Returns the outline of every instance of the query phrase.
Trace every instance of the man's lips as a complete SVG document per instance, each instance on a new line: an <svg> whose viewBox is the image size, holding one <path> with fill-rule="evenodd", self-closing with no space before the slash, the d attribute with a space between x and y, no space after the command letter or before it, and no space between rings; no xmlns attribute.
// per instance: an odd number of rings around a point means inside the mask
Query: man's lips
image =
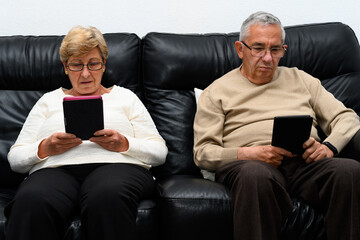
<svg viewBox="0 0 360 240"><path fill-rule="evenodd" d="M262 71L268 71L272 70L272 67L270 66L259 66L258 69L260 69Z"/></svg>

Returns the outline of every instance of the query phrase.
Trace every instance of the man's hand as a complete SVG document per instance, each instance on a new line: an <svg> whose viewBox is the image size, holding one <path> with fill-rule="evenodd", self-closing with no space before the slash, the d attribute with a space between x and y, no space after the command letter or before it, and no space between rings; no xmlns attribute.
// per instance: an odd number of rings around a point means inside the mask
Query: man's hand
<svg viewBox="0 0 360 240"><path fill-rule="evenodd" d="M255 147L242 147L238 149L237 155L237 159L240 160L258 160L263 161L275 167L277 167L281 164L284 157L294 157L297 155L294 155L290 152L284 149L278 147L272 146L257 146Z"/></svg>
<svg viewBox="0 0 360 240"><path fill-rule="evenodd" d="M127 151L129 147L129 143L126 137L123 135L114 130L107 129L103 129L96 132L93 134L97 137L93 137L89 139L92 142L96 143L106 149L110 151L118 152L122 152Z"/></svg>
<svg viewBox="0 0 360 240"><path fill-rule="evenodd" d="M306 162L307 163L315 162L325 158L329 158L334 156L333 152L326 146L317 141L312 137L311 137L303 144L303 148L305 149L304 155L303 153L302 157Z"/></svg>
<svg viewBox="0 0 360 240"><path fill-rule="evenodd" d="M67 133L63 133L59 132L61 133L55 133L53 134L49 137L43 140L39 145L38 150L38 155L40 159L44 158L48 156L60 154L67 151L68 150L81 144L82 140L78 138L73 134Z"/></svg>

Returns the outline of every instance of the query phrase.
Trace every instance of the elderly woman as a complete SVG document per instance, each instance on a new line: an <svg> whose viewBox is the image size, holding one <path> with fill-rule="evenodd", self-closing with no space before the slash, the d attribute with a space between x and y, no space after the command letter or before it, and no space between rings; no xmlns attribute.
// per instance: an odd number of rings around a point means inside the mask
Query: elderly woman
<svg viewBox="0 0 360 240"><path fill-rule="evenodd" d="M73 214L79 211L85 239L133 239L135 235L137 206L141 199L151 196L154 188L154 180L149 170L151 166L156 166L164 163L167 152L166 144L159 134L148 112L136 95L129 90L118 86L105 88L101 83L108 55L107 45L101 33L95 28L74 27L64 38L60 48L61 61L72 85L71 89L60 88L46 94L38 101L29 114L15 144L11 147L8 157L11 166L14 171L22 173L29 173L29 175L19 188L15 197L7 207L5 213L8 218L6 231L7 239L15 240L19 239L50 240L62 239ZM83 141L75 135L65 132L62 103L64 96L84 96L102 95L104 107L104 129L97 131L89 141Z"/></svg>

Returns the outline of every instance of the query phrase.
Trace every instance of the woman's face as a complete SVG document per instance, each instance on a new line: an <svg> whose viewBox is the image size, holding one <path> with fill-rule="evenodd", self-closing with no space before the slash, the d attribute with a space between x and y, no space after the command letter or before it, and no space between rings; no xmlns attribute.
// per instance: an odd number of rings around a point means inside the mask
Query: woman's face
<svg viewBox="0 0 360 240"><path fill-rule="evenodd" d="M85 95L99 95L103 94L103 90L104 88L101 84L102 77L105 70L105 62L101 57L99 48L96 47L87 53L83 55L79 56L72 56L68 59L67 63L63 63L65 71L68 73L69 78L73 88L69 91L72 95L76 96ZM71 71L81 69L83 63L84 65L82 71ZM98 70L89 70L89 66L92 69L96 69Z"/></svg>

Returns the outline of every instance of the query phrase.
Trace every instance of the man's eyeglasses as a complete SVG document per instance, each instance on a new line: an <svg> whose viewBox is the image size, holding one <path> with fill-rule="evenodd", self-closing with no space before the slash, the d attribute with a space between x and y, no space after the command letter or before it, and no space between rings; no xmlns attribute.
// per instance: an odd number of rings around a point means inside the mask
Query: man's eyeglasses
<svg viewBox="0 0 360 240"><path fill-rule="evenodd" d="M82 71L84 67L85 66L91 71L96 71L102 69L103 65L103 63L101 62L91 62L85 65L83 64L81 63L69 63L67 66L67 68L71 71Z"/></svg>
<svg viewBox="0 0 360 240"><path fill-rule="evenodd" d="M278 47L272 48L269 50L263 47L258 46L252 47L249 46L243 41L240 42L249 49L253 57L263 57L265 56L267 51L270 51L270 53L273 58L282 58L284 55L286 51L285 47Z"/></svg>

